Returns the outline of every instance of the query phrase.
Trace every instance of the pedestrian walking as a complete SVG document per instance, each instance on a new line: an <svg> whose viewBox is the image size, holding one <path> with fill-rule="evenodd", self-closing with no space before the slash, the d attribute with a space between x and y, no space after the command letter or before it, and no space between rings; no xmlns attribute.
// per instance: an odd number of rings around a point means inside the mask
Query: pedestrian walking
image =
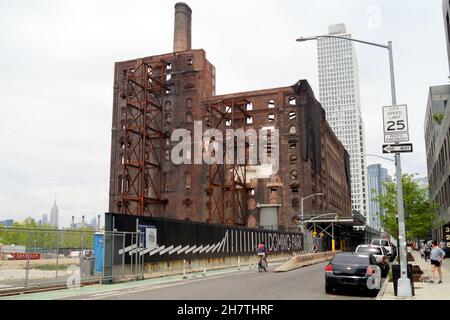
<svg viewBox="0 0 450 320"><path fill-rule="evenodd" d="M442 272L441 268L442 262L446 254L445 253L439 246L436 240L432 240L432 247L430 255L430 259L432 268L432 278L431 282L434 283L436 270L438 271L439 277L439 284L442 283Z"/></svg>

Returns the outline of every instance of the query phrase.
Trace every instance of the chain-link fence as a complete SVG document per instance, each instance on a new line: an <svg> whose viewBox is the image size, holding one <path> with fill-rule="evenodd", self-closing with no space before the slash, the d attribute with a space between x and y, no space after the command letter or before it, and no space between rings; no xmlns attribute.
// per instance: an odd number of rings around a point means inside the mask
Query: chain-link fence
<svg viewBox="0 0 450 320"><path fill-rule="evenodd" d="M112 280L124 278L140 278L143 271L142 262L138 253L140 249L139 232L98 232L91 230L82 230L32 229L23 228L1 227L0 232L0 293L34 289L48 287L75 287L90 283L98 283L103 280ZM112 246L113 250L105 256L105 246Z"/></svg>

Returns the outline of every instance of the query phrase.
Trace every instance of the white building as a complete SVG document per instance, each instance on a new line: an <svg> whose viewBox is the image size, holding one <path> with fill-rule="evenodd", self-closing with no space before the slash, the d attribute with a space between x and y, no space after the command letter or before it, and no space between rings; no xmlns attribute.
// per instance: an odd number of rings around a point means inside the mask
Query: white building
<svg viewBox="0 0 450 320"><path fill-rule="evenodd" d="M50 225L53 226L58 227L58 217L59 213L58 212L58 208L56 204L56 199L52 208L51 207L50 218Z"/></svg>
<svg viewBox="0 0 450 320"><path fill-rule="evenodd" d="M368 200L367 169L365 157L365 149L364 126L361 114L358 67L356 53L352 42L344 39L319 38L317 42L319 77L319 91L320 101L326 112L326 118L334 132L341 141L349 153L350 159L352 209L358 211L370 221L368 214ZM350 38L352 34L346 33L345 24L329 25L329 34L342 36Z"/></svg>

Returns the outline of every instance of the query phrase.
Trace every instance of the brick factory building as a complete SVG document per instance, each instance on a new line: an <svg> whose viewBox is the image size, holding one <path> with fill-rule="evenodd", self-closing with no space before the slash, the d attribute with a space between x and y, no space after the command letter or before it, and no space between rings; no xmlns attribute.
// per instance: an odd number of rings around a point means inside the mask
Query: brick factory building
<svg viewBox="0 0 450 320"><path fill-rule="evenodd" d="M203 49L191 50L191 10L185 3L176 3L175 11L174 52L160 55L115 63L110 186L109 211L128 215L157 217L282 230L293 230L297 228L297 218L300 212L301 199L314 193L325 194L304 201L304 215L330 213L337 213L343 217L351 216L349 157L341 142L337 139L325 118L325 112L306 80L301 80L291 86L215 96L215 68L207 59ZM225 134L227 129L279 130L279 170L261 165L219 163L207 164L174 164L171 160L171 150L178 142L171 139L174 129L185 129L192 133L199 120L203 129L216 129ZM192 140L192 155L197 147L204 153L204 146L195 144ZM266 150L270 156L272 146L266 142Z"/></svg>

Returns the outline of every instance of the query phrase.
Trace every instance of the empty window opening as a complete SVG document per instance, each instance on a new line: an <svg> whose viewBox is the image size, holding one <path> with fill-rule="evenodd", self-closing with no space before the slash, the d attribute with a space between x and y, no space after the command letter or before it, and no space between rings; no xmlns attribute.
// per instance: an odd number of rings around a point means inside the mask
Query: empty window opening
<svg viewBox="0 0 450 320"><path fill-rule="evenodd" d="M270 123L271 122L275 120L275 115L273 114L268 114L268 117L267 117Z"/></svg>
<svg viewBox="0 0 450 320"><path fill-rule="evenodd" d="M290 113L289 111L289 120L293 120L296 119L296 112L295 111L291 111Z"/></svg>
<svg viewBox="0 0 450 320"><path fill-rule="evenodd" d="M291 188L291 192L294 193L299 193L299 186L297 185L293 185L289 188Z"/></svg>
<svg viewBox="0 0 450 320"><path fill-rule="evenodd" d="M275 108L275 101L272 99L268 101L268 108Z"/></svg>
<svg viewBox="0 0 450 320"><path fill-rule="evenodd" d="M297 162L297 156L293 155L291 156L290 157L290 164L296 164Z"/></svg>
<svg viewBox="0 0 450 320"><path fill-rule="evenodd" d="M253 124L253 117L247 117L246 120L246 124Z"/></svg>
<svg viewBox="0 0 450 320"><path fill-rule="evenodd" d="M185 187L186 189L190 189L191 187L191 174L190 172L186 172L185 175Z"/></svg>
<svg viewBox="0 0 450 320"><path fill-rule="evenodd" d="M296 98L294 97L289 97L288 103L290 104L288 105L296 105Z"/></svg>
<svg viewBox="0 0 450 320"><path fill-rule="evenodd" d="M246 111L252 111L253 109L253 104L250 102L246 104Z"/></svg>

